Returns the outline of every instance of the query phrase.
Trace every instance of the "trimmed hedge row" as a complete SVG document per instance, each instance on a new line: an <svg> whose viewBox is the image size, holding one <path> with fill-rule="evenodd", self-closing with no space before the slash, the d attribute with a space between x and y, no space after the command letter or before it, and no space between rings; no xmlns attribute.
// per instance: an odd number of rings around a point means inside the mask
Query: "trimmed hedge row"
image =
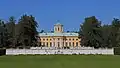
<svg viewBox="0 0 120 68"><path fill-rule="evenodd" d="M120 55L120 47L116 47L118 48L114 48L114 55ZM0 49L0 56L5 55L6 55L6 49Z"/></svg>
<svg viewBox="0 0 120 68"><path fill-rule="evenodd" d="M5 55L6 55L6 49L0 49L0 56Z"/></svg>
<svg viewBox="0 0 120 68"><path fill-rule="evenodd" d="M116 47L118 48L114 48L114 55L120 55L120 47Z"/></svg>

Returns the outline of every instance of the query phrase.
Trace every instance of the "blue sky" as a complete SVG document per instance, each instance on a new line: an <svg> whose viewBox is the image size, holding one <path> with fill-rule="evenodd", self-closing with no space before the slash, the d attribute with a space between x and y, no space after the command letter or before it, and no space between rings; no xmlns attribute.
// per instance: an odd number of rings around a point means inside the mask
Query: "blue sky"
<svg viewBox="0 0 120 68"><path fill-rule="evenodd" d="M39 26L38 31L40 31L40 29L44 29L46 31L50 31L53 27L53 26L56 22L56 20L60 20L61 24L63 24L65 30L78 30L80 25L84 20L85 17L92 16L94 15L105 24L109 24L112 20L115 17L119 18L120 12L120 0L0 0L0 19L2 19L9 20L7 19L11 16L15 16L16 19L20 18L20 16L26 13L27 14L31 14L36 17L37 22L38 20Z"/></svg>

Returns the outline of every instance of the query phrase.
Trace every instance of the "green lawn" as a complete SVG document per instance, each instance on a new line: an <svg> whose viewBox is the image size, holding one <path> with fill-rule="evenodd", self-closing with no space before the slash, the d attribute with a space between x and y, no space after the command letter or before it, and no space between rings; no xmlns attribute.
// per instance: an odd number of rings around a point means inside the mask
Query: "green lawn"
<svg viewBox="0 0 120 68"><path fill-rule="evenodd" d="M32 56L28 55L30 56L0 56L0 68L120 68L120 56L109 56L93 55L40 55Z"/></svg>

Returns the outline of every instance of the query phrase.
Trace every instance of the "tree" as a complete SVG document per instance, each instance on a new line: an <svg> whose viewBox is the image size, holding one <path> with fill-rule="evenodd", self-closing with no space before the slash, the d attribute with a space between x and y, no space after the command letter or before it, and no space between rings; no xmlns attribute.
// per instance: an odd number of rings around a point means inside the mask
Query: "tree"
<svg viewBox="0 0 120 68"><path fill-rule="evenodd" d="M111 32L112 26L110 25L103 25L100 29L102 33L101 34L102 38L101 36L102 40L101 46L105 48L108 47L106 48L111 48L113 46L111 44L112 40L111 36L113 35L111 35L112 31Z"/></svg>
<svg viewBox="0 0 120 68"><path fill-rule="evenodd" d="M2 20L0 20L0 47L3 47L1 48L6 47L7 43L8 37L6 26L4 21Z"/></svg>
<svg viewBox="0 0 120 68"><path fill-rule="evenodd" d="M81 26L79 33L79 38L81 38L81 44L82 46L86 46L95 47L96 48L101 47L101 43L102 41L100 37L101 37L101 32L99 28L101 27L101 22L97 20L95 16L90 16L92 17L85 18L85 20L83 24Z"/></svg>
<svg viewBox="0 0 120 68"><path fill-rule="evenodd" d="M3 33L4 31L3 22L4 21L0 20L0 47L4 46L3 45Z"/></svg>
<svg viewBox="0 0 120 68"><path fill-rule="evenodd" d="M41 29L40 33L44 33L46 31L42 30Z"/></svg>
<svg viewBox="0 0 120 68"><path fill-rule="evenodd" d="M5 24L6 26L7 32L9 36L8 39L9 46L14 47L15 47L15 23L16 21L14 17L12 15L9 19L9 21Z"/></svg>
<svg viewBox="0 0 120 68"><path fill-rule="evenodd" d="M35 22L35 17L31 16L33 15L27 16L29 15L23 15L21 18L21 20L20 18L18 23L19 29L18 27L19 31L18 29L19 32L17 36L19 37L19 43L21 43L24 47L29 46L35 46L37 41L37 37L36 37L38 33L36 27L37 29L37 25L38 27L36 20Z"/></svg>
<svg viewBox="0 0 120 68"><path fill-rule="evenodd" d="M120 20L116 18L114 18L112 22L112 23L111 27L112 26L111 32L112 30L111 35L111 41L112 47L119 47L120 45Z"/></svg>

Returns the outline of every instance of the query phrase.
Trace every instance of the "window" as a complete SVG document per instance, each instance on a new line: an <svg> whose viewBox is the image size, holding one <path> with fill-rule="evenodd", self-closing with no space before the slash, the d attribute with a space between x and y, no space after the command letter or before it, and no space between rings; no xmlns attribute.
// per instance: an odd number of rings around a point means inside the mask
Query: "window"
<svg viewBox="0 0 120 68"><path fill-rule="evenodd" d="M51 38L50 40L52 40Z"/></svg>
<svg viewBox="0 0 120 68"><path fill-rule="evenodd" d="M52 47L52 42L50 42L50 47Z"/></svg>
<svg viewBox="0 0 120 68"><path fill-rule="evenodd" d="M40 47L41 46L41 42L39 42Z"/></svg>
<svg viewBox="0 0 120 68"><path fill-rule="evenodd" d="M58 47L60 47L60 42L58 42Z"/></svg>
<svg viewBox="0 0 120 68"><path fill-rule="evenodd" d="M74 47L74 43L73 41L73 45Z"/></svg>
<svg viewBox="0 0 120 68"><path fill-rule="evenodd" d="M76 40L78 40L77 38Z"/></svg>
<svg viewBox="0 0 120 68"><path fill-rule="evenodd" d="M42 45L43 45L42 41L41 44Z"/></svg>
<svg viewBox="0 0 120 68"><path fill-rule="evenodd" d="M42 40L45 41L45 39Z"/></svg>
<svg viewBox="0 0 120 68"><path fill-rule="evenodd" d="M57 39L60 40L60 38Z"/></svg>
<svg viewBox="0 0 120 68"><path fill-rule="evenodd" d="M55 47L55 43L54 41L54 45Z"/></svg>
<svg viewBox="0 0 120 68"><path fill-rule="evenodd" d="M66 41L66 47L68 45Z"/></svg>
<svg viewBox="0 0 120 68"><path fill-rule="evenodd" d="M71 42L69 42L69 46L71 46Z"/></svg>
<svg viewBox="0 0 120 68"><path fill-rule="evenodd" d="M73 38L73 40L74 40L74 39Z"/></svg>
<svg viewBox="0 0 120 68"><path fill-rule="evenodd" d="M43 45L45 45L45 42L43 42Z"/></svg>
<svg viewBox="0 0 120 68"><path fill-rule="evenodd" d="M48 41L46 45L48 46Z"/></svg>
<svg viewBox="0 0 120 68"><path fill-rule="evenodd" d="M48 42L48 39L47 40Z"/></svg>
<svg viewBox="0 0 120 68"><path fill-rule="evenodd" d="M76 42L76 46L78 46L78 42Z"/></svg>
<svg viewBox="0 0 120 68"><path fill-rule="evenodd" d="M69 41L71 40L70 38Z"/></svg>
<svg viewBox="0 0 120 68"><path fill-rule="evenodd" d="M64 47L64 43L63 41L63 45Z"/></svg>
<svg viewBox="0 0 120 68"><path fill-rule="evenodd" d="M67 38L64 40L69 40Z"/></svg>

